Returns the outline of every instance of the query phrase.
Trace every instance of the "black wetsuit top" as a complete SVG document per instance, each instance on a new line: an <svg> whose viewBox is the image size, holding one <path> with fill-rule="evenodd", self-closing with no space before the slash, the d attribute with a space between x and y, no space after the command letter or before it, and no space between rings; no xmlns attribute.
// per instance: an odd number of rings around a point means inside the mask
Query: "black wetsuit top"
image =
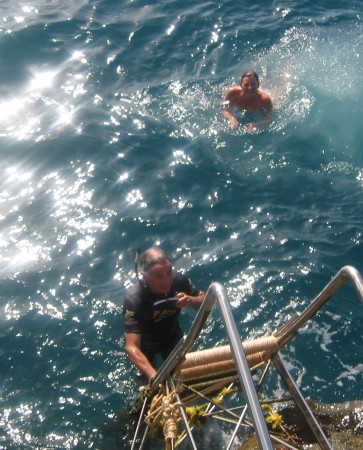
<svg viewBox="0 0 363 450"><path fill-rule="evenodd" d="M134 333L141 334L141 350L147 357L151 361L157 353L160 353L164 359L169 355L183 335L178 319L180 312L180 308L166 309L154 309L153 304L157 301L167 298L175 297L177 293L182 292L192 296L197 296L200 292L192 283L188 277L178 272L174 272L174 277L170 291L167 295L159 295L152 293L148 286L141 280L132 286L127 292L125 298L123 307L124 321L124 331L127 333Z"/></svg>

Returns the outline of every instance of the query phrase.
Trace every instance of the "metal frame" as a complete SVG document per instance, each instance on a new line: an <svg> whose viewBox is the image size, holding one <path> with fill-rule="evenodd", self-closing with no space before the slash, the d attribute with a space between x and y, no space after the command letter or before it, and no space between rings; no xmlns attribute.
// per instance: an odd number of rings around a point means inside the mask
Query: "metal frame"
<svg viewBox="0 0 363 450"><path fill-rule="evenodd" d="M222 314L230 346L242 392L246 405L238 419L235 430L226 450L231 448L235 437L248 411L252 420L252 424L261 450L273 450L272 441L281 443L279 439L269 434L247 360L236 326L224 287L216 282L210 285L205 299L187 336L183 337L174 350L161 367L150 386L152 392L156 392L160 384L164 382L174 389L174 382L171 376L176 372L184 360L186 354L191 350L216 302L218 303ZM282 327L272 334L280 339L281 347L285 346L297 333L300 328L318 311L347 280L351 280L363 306L363 281L358 271L353 266L344 266L327 285L313 301L309 307L300 314L295 315ZM331 445L298 388L287 371L277 351L269 356L277 371L283 380L295 403L300 409L317 439L319 445L322 450L332 450ZM197 448L183 408L180 408L186 429L186 433L194 450ZM131 450L134 449L138 438L147 402L146 398L136 430ZM148 432L148 427L146 427L139 449L143 448ZM284 445L292 449L296 448L283 441ZM179 404L182 401L177 396Z"/></svg>

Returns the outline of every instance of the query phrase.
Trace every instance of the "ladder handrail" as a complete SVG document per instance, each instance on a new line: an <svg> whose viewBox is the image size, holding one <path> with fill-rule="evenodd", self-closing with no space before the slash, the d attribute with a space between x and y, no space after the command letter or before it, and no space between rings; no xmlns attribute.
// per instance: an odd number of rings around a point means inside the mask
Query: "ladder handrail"
<svg viewBox="0 0 363 450"><path fill-rule="evenodd" d="M316 314L340 287L349 279L352 281L362 305L363 305L363 280L357 269L348 265L341 268L338 272L313 301L301 314L296 314L278 330L273 335L280 338L281 346L284 346L311 317Z"/></svg>
<svg viewBox="0 0 363 450"><path fill-rule="evenodd" d="M199 310L188 335L183 337L161 367L151 384L151 390L156 390L160 383L164 381L173 372L174 372L183 361L186 354L191 349L200 333L203 326L217 299L222 313L232 353L246 402L248 406L258 439L262 450L273 450L271 440L258 398L245 354L237 330L225 289L220 283L215 282L210 285L205 299Z"/></svg>
<svg viewBox="0 0 363 450"><path fill-rule="evenodd" d="M185 356L191 349L199 335L210 313L214 306L216 298L215 289L215 283L212 283L207 292L205 299L202 304L187 335L184 335L171 353L161 366L151 383L151 390L154 391L159 387L159 384L166 380L166 379L184 360Z"/></svg>
<svg viewBox="0 0 363 450"><path fill-rule="evenodd" d="M233 357L235 361L237 371L244 396L249 409L258 441L261 449L273 449L271 439L267 427L249 367L236 326L235 322L233 318L230 305L224 287L217 283L216 288L220 294L217 297L226 328Z"/></svg>
<svg viewBox="0 0 363 450"><path fill-rule="evenodd" d="M154 393L160 384L168 379L172 383L172 374L176 372L185 360L185 355L190 351L198 337L216 301L218 302L224 322L232 355L234 360L242 391L251 416L257 439L261 450L273 450L272 443L257 394L244 350L233 318L230 304L227 297L225 288L219 282L213 282L207 292L206 297L200 308L188 334L183 337L161 367L149 386ZM352 266L347 265L341 268L335 276L301 314L296 314L272 335L279 339L280 350L295 336L298 331L332 296L349 278L352 282L363 306L363 280L358 271ZM317 431L317 434L321 448L332 448L318 425L300 393L298 391L298 406L306 410ZM290 388L293 383L286 375L277 350L272 357L280 373Z"/></svg>

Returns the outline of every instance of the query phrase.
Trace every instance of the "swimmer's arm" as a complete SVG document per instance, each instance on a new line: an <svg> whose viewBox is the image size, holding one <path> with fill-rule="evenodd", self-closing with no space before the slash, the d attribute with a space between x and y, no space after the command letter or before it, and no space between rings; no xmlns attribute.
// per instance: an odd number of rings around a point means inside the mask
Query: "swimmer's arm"
<svg viewBox="0 0 363 450"><path fill-rule="evenodd" d="M231 107L233 107L235 103L235 98L238 94L240 89L239 87L231 87L227 92L225 96L224 101L221 106L221 110L222 114L229 122L229 126L233 129L238 127L238 121L237 119L231 110Z"/></svg>
<svg viewBox="0 0 363 450"><path fill-rule="evenodd" d="M125 346L128 357L132 364L136 366L145 377L149 380L155 377L157 372L155 368L151 364L147 358L141 350L141 335L134 333L124 333L125 341Z"/></svg>
<svg viewBox="0 0 363 450"><path fill-rule="evenodd" d="M270 116L268 117L267 117L258 121L254 122L247 123L245 126L246 127L248 131L252 131L255 129L260 129L266 126L271 123L272 119L272 117Z"/></svg>
<svg viewBox="0 0 363 450"><path fill-rule="evenodd" d="M222 106L221 111L223 115L229 122L229 124L230 128L234 129L235 128L238 126L238 121L232 112L227 109L224 106L223 108Z"/></svg>
<svg viewBox="0 0 363 450"><path fill-rule="evenodd" d="M196 296L192 296L187 294L183 292L181 292L175 295L179 298L179 300L176 306L180 308L191 307L197 310L199 309L205 298L206 294L204 291L199 291L199 294Z"/></svg>

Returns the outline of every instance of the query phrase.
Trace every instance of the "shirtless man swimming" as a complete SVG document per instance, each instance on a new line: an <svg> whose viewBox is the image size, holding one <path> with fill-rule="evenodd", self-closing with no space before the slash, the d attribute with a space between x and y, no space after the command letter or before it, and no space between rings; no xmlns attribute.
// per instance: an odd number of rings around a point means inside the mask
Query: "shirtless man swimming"
<svg viewBox="0 0 363 450"><path fill-rule="evenodd" d="M247 123L244 127L250 132L260 128L270 123L272 119L272 102L269 95L259 89L259 77L255 71L243 73L240 86L235 86L231 88L226 92L223 105L221 109L223 115L230 122L230 128L234 129L238 127L238 120L232 112L233 108L241 110L245 110L249 113L258 113L262 114L262 118L254 122Z"/></svg>

